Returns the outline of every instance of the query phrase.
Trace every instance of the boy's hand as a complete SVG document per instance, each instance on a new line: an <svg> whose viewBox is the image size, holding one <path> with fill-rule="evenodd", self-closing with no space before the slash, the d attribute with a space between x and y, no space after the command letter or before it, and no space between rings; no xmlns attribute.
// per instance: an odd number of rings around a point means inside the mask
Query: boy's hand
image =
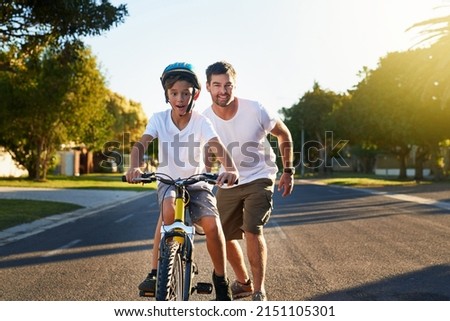
<svg viewBox="0 0 450 321"><path fill-rule="evenodd" d="M139 178L143 173L143 171L138 167L134 168L130 168L127 172L126 174L127 182L131 184L136 184L139 183L132 180L135 178Z"/></svg>
<svg viewBox="0 0 450 321"><path fill-rule="evenodd" d="M238 179L239 176L238 176L237 172L229 171L228 172L224 172L219 175L216 185L221 186L222 186L225 184L229 186L233 186Z"/></svg>

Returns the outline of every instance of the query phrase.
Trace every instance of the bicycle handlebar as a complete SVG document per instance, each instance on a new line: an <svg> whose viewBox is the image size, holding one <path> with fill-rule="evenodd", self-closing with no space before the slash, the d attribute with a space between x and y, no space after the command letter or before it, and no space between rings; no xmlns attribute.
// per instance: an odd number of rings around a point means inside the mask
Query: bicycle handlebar
<svg viewBox="0 0 450 321"><path fill-rule="evenodd" d="M195 174L191 176L186 178L182 178L174 179L167 175L162 173L152 172L146 172L141 175L141 177L135 178L134 177L133 182L140 182L144 184L153 182L157 180L169 185L177 185L175 184L186 186L195 184L195 183L203 181L213 185L217 183L218 174L207 173ZM126 176L123 174L122 179L123 182L127 182ZM235 183L236 184L238 183L238 179Z"/></svg>

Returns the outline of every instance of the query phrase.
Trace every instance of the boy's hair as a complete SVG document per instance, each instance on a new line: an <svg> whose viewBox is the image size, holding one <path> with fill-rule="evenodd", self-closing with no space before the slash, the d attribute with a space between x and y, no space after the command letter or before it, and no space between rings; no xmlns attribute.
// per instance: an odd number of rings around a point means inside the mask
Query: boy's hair
<svg viewBox="0 0 450 321"><path fill-rule="evenodd" d="M191 77L187 77L181 74L177 74L169 76L164 80L163 86L165 90L166 91L171 88L172 88L175 83L175 82L179 81L183 81L183 80L189 83L195 88L196 86L197 85L193 82Z"/></svg>
<svg viewBox="0 0 450 321"><path fill-rule="evenodd" d="M195 96L196 90L200 90L201 86L199 82L196 74L193 67L190 63L182 62L177 62L167 66L164 70L160 78L164 91L166 102L169 102L169 99L167 91L173 86L175 82L182 80L186 81L192 85L194 89L192 94ZM189 112L192 109L194 101L192 100L188 109Z"/></svg>
<svg viewBox="0 0 450 321"><path fill-rule="evenodd" d="M225 61L219 61L207 67L206 72L207 83L210 83L212 74L213 75L228 74L231 78L236 79L236 72L232 65L229 63Z"/></svg>

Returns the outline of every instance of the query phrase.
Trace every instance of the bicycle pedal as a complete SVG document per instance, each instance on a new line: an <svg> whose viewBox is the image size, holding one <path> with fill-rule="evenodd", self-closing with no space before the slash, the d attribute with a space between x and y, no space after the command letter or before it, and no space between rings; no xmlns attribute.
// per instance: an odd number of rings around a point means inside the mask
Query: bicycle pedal
<svg viewBox="0 0 450 321"><path fill-rule="evenodd" d="M199 294L211 294L213 290L213 286L211 283L199 282L198 281L196 288L196 292Z"/></svg>
<svg viewBox="0 0 450 321"><path fill-rule="evenodd" d="M139 291L139 296L142 297L155 297L155 292L147 291L141 291L143 290Z"/></svg>

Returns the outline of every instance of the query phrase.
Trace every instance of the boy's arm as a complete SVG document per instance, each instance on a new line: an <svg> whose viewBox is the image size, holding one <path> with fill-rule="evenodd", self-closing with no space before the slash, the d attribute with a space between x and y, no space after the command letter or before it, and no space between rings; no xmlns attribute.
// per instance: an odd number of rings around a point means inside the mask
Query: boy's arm
<svg viewBox="0 0 450 321"><path fill-rule="evenodd" d="M216 136L208 141L208 149L206 154L207 156L205 161L207 168L211 168L210 160L208 154L211 153L215 154L217 158L221 163L225 171L219 175L217 182L217 186L221 186L226 182L227 186L232 186L237 180L239 176L237 168L231 156L222 143Z"/></svg>
<svg viewBox="0 0 450 321"><path fill-rule="evenodd" d="M141 176L143 172L141 168L141 163L142 164L144 159L144 155L149 145L153 141L153 137L150 135L143 135L139 141L135 143L131 150L130 157L130 166L126 174L127 182L130 183L134 183L133 179Z"/></svg>

